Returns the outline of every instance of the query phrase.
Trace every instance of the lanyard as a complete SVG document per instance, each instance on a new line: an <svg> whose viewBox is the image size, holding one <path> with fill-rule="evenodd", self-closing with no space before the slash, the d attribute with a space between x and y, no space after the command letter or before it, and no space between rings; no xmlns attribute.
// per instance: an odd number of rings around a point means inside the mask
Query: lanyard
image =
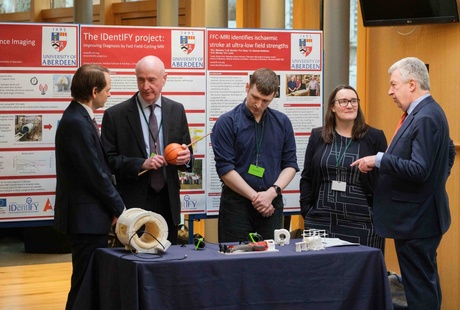
<svg viewBox="0 0 460 310"><path fill-rule="evenodd" d="M163 117L161 120L158 130L156 138L154 136L152 132L148 121L144 112L141 104L138 98L136 96L136 100L139 106L142 113L144 119L147 125L147 126L149 133L149 134L152 138L155 144L155 146L158 140L160 131L162 127L163 121ZM154 113L154 109L152 109L151 113ZM153 117L156 117L154 114Z"/></svg>
<svg viewBox="0 0 460 310"><path fill-rule="evenodd" d="M256 121L254 122L255 126L255 130L256 148L256 166L258 166L258 160L260 152L260 148L263 140L264 130L264 120L262 120L261 127L262 127L261 131L260 140L258 137L258 128L257 124L258 124Z"/></svg>
<svg viewBox="0 0 460 310"><path fill-rule="evenodd" d="M346 146L342 154L339 153L341 152L337 152L337 140L334 134L334 148L336 160L336 167L338 167L342 165L344 158L346 152L350 145L352 141L352 138L350 138L350 139L346 145Z"/></svg>

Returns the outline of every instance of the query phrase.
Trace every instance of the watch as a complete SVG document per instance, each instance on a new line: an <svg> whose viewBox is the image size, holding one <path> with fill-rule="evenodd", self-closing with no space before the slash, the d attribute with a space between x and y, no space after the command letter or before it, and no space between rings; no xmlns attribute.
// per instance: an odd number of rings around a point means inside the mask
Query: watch
<svg viewBox="0 0 460 310"><path fill-rule="evenodd" d="M276 189L275 190L278 196L279 195L281 194L281 189L278 185L274 184L275 185L270 186Z"/></svg>

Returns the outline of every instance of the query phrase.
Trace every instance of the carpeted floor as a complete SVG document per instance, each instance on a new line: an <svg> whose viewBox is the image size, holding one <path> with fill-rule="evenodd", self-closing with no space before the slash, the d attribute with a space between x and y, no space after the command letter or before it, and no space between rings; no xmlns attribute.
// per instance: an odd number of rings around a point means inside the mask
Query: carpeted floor
<svg viewBox="0 0 460 310"><path fill-rule="evenodd" d="M33 253L31 251L25 252L24 232L20 229L0 229L0 267L11 266L52 263L65 262L71 262L71 254L67 253L60 254L40 253Z"/></svg>

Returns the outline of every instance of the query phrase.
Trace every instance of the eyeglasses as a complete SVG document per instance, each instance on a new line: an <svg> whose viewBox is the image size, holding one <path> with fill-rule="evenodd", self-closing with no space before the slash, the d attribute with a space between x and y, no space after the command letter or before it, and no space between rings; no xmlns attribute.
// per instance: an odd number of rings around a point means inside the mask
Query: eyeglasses
<svg viewBox="0 0 460 310"><path fill-rule="evenodd" d="M349 100L347 99L339 99L335 100L336 103L337 101L339 105L343 107L346 107L349 103L353 106L351 107L355 107L359 104L360 100L361 99L354 98Z"/></svg>

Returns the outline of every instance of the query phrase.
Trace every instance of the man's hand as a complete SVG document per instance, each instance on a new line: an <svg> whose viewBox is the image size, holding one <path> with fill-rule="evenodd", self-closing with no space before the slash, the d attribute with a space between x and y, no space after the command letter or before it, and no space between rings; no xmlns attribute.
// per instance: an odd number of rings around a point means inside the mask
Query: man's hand
<svg viewBox="0 0 460 310"><path fill-rule="evenodd" d="M145 160L142 166L142 170L150 170L154 169L156 170L162 167L167 165L167 163L164 157L164 156L156 154L150 157Z"/></svg>
<svg viewBox="0 0 460 310"><path fill-rule="evenodd" d="M375 166L376 155L371 155L373 156L367 156L359 159L355 161L350 165L351 167L356 166L357 166L359 170L363 173L368 173L366 172L372 171Z"/></svg>
<svg viewBox="0 0 460 310"><path fill-rule="evenodd" d="M184 165L188 162L190 161L190 157L191 157L190 151L186 144L183 144L181 145L183 150L182 150L177 153L178 155L178 156L176 160L176 165Z"/></svg>
<svg viewBox="0 0 460 310"><path fill-rule="evenodd" d="M253 196L252 203L254 207L262 216L267 217L271 216L274 212L275 210L272 204L273 199L277 196L276 191L273 189L275 188L271 188L266 191L258 192Z"/></svg>
<svg viewBox="0 0 460 310"><path fill-rule="evenodd" d="M113 216L112 220L111 227L114 227L116 224L118 220L118 217L114 216Z"/></svg>

